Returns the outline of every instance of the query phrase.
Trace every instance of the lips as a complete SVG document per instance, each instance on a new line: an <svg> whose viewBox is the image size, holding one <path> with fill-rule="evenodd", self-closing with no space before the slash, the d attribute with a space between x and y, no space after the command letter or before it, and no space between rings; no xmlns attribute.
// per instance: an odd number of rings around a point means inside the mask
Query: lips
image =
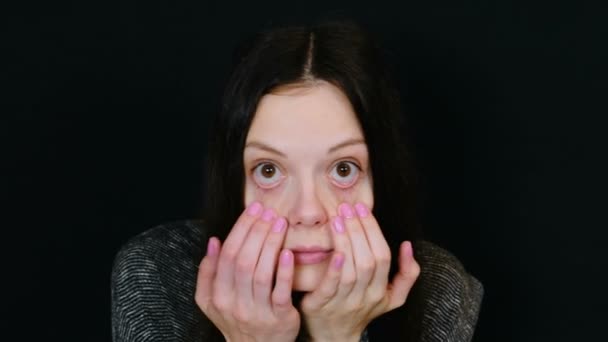
<svg viewBox="0 0 608 342"><path fill-rule="evenodd" d="M331 256L333 250L321 247L298 247L291 249L294 255L294 260L296 264L304 265L315 264L319 263L325 260Z"/></svg>

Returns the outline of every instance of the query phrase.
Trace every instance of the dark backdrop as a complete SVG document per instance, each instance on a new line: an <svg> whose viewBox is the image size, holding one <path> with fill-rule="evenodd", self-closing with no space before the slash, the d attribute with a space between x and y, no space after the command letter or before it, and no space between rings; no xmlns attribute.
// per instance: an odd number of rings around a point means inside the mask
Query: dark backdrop
<svg viewBox="0 0 608 342"><path fill-rule="evenodd" d="M429 196L424 219L431 239L455 253L487 288L475 341L579 341L603 339L606 304L604 272L607 268L605 227L605 127L607 11L602 2L446 1L343 3L275 1L267 5L210 1L33 2L4 11L2 44L4 89L2 99L3 170L9 171L1 192L6 200L3 248L4 315L2 334L18 331L25 336L0 340L110 341L110 272L114 253L129 237L165 221L193 217L200 208L206 132L209 115L217 110L233 47L243 36L273 22L301 21L337 11L359 20L378 36L398 64L415 145Z"/></svg>

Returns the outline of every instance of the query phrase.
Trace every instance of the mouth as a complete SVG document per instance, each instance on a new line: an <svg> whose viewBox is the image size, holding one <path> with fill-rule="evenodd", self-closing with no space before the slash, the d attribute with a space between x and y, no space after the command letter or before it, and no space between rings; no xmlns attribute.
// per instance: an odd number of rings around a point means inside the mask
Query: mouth
<svg viewBox="0 0 608 342"><path fill-rule="evenodd" d="M315 246L311 247L296 247L291 249L294 255L294 260L295 264L303 265L307 265L320 263L330 257L333 252L333 249L331 249L320 247Z"/></svg>

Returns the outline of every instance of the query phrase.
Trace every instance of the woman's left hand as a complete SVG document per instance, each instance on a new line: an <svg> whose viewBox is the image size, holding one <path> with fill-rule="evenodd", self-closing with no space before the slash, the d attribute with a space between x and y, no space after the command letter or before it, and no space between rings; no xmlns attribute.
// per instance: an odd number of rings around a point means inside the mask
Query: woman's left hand
<svg viewBox="0 0 608 342"><path fill-rule="evenodd" d="M314 341L359 341L362 333L373 319L404 304L410 291L420 272L419 264L414 260L412 246L408 240L400 245L399 270L389 285L388 280L391 258L391 252L376 220L365 205L358 203L354 207L344 202L338 208L339 216L332 218L332 235L334 242L334 253L325 276L315 290L305 295L301 304L301 311L306 325Z"/></svg>

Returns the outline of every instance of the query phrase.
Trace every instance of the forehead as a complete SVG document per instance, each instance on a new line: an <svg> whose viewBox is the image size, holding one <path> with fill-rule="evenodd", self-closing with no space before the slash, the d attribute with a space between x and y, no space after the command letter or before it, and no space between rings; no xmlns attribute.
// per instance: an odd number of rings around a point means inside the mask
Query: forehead
<svg viewBox="0 0 608 342"><path fill-rule="evenodd" d="M259 103L246 140L261 140L271 143L287 146L291 143L302 142L309 144L338 142L350 138L364 138L359 123L348 99L340 89L327 82L318 82L313 85L300 87L292 87L274 92L263 96Z"/></svg>

